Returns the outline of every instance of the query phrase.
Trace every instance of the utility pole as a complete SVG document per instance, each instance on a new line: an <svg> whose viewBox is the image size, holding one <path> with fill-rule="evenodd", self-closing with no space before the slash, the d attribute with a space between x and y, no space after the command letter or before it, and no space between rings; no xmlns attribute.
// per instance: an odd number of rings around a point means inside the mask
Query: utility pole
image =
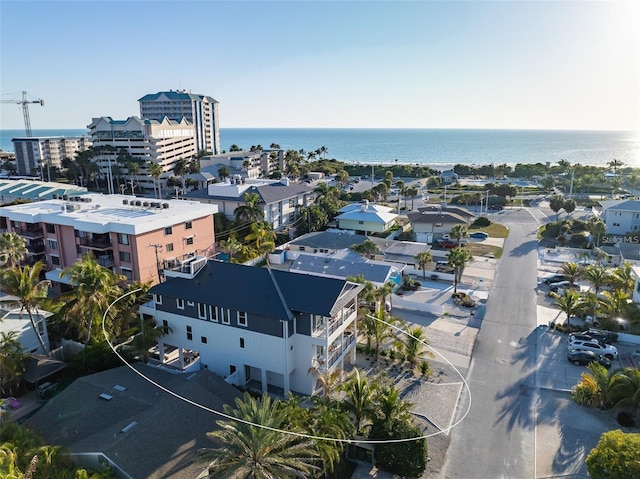
<svg viewBox="0 0 640 479"><path fill-rule="evenodd" d="M149 247L154 247L155 251L157 269L159 282L162 282L162 278L159 257L158 251L162 249L162 245L160 244L150 244Z"/></svg>

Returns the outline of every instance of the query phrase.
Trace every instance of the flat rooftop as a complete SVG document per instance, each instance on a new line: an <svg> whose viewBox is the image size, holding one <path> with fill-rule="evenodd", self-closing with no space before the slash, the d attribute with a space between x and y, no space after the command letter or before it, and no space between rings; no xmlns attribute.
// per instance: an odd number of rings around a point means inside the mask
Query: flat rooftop
<svg viewBox="0 0 640 479"><path fill-rule="evenodd" d="M0 207L0 215L15 221L34 223L43 222L73 227L77 230L94 233L107 233L111 232L136 235L152 231L183 222L213 215L219 211L217 205L201 203L196 201L176 200L157 200L126 195L109 195L91 193L75 196L71 195L66 199L54 199L18 205Z"/></svg>

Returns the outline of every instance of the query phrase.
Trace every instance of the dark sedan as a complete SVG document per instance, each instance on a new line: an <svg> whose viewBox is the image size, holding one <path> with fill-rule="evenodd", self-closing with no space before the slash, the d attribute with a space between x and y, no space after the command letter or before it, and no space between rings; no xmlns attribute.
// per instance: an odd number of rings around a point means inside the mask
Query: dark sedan
<svg viewBox="0 0 640 479"><path fill-rule="evenodd" d="M587 365L592 362L596 362L608 369L611 367L611 361L603 356L592 352L593 351L579 350L569 350L567 354L567 359L571 362L576 365Z"/></svg>

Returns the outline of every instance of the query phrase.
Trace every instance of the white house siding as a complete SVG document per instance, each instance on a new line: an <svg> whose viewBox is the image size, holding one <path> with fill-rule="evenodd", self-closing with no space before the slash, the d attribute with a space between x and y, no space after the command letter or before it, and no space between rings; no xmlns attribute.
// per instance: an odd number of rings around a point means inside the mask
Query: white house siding
<svg viewBox="0 0 640 479"><path fill-rule="evenodd" d="M228 378L230 374L230 366L235 365L237 378L234 384L243 385L248 381L245 375L245 366L260 369L263 377L253 379L263 382L263 388L268 384L284 388L283 376L285 359L285 338L256 333L250 330L205 320L186 317L168 312L155 311L156 324L161 328L165 319L171 332L160 339L162 343L196 351L200 354L200 363L219 376ZM291 371L295 364L293 351L297 350L294 336L287 341L293 348L287 357L287 368ZM187 339L187 326L191 326L192 340ZM244 338L244 348L240 348L240 338ZM206 344L201 341L202 336L207 338ZM252 319L249 314L248 321L249 327ZM235 319L231 318L232 325Z"/></svg>
<svg viewBox="0 0 640 479"><path fill-rule="evenodd" d="M639 305L640 305L640 266L634 266L632 269L633 275L635 276L635 280L633 292L632 297L633 302Z"/></svg>
<svg viewBox="0 0 640 479"><path fill-rule="evenodd" d="M32 312L47 351L43 351L37 336L32 327L27 313L19 309L8 311L0 309L0 333L16 332L18 337L14 338L20 343L24 352L28 353L49 354L50 348L46 321L42 314Z"/></svg>

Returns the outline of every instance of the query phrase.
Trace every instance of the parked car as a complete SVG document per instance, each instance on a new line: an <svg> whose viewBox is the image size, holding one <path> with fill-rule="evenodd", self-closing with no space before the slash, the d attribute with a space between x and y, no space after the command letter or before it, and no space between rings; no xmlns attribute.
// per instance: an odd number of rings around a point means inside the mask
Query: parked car
<svg viewBox="0 0 640 479"><path fill-rule="evenodd" d="M469 235L471 238L478 239L487 239L489 236L486 232L482 231L477 231L475 232L474 232Z"/></svg>
<svg viewBox="0 0 640 479"><path fill-rule="evenodd" d="M608 344L612 344L616 339L617 335L612 331L602 330L591 328L589 330L583 333L588 335L592 337L600 342Z"/></svg>
<svg viewBox="0 0 640 479"><path fill-rule="evenodd" d="M544 284L548 285L562 281L568 281L570 277L564 274L555 274L555 275L544 278L543 281Z"/></svg>
<svg viewBox="0 0 640 479"><path fill-rule="evenodd" d="M579 285L569 283L571 282L569 281L562 281L554 283L553 283L549 285L550 289L550 291L554 292L558 292L562 293L562 292L558 290L564 289L572 289L577 291L581 290L580 289Z"/></svg>
<svg viewBox="0 0 640 479"><path fill-rule="evenodd" d="M453 249L459 246L461 246L465 245L462 243L459 245L456 241L446 240L438 240L437 243L439 247L446 249Z"/></svg>
<svg viewBox="0 0 640 479"><path fill-rule="evenodd" d="M603 356L587 350L569 350L567 353L567 359L571 362L576 365L587 365L592 362L596 362L601 365L608 369L611 367L611 360Z"/></svg>
<svg viewBox="0 0 640 479"><path fill-rule="evenodd" d="M605 342L592 336L585 332L586 333L570 333L566 341L570 344L574 342L575 341L597 341L597 342L602 344L606 344Z"/></svg>
<svg viewBox="0 0 640 479"><path fill-rule="evenodd" d="M600 343L595 340L589 341L580 340L576 340L569 344L568 349L579 350L587 350L604 356L609 359L614 359L618 357L618 352L616 347L608 344Z"/></svg>
<svg viewBox="0 0 640 479"><path fill-rule="evenodd" d="M500 211L504 209L505 208L501 205L499 204L489 205L489 210L498 211Z"/></svg>
<svg viewBox="0 0 640 479"><path fill-rule="evenodd" d="M445 272L452 273L456 270L446 261L437 261L436 264L435 270Z"/></svg>

